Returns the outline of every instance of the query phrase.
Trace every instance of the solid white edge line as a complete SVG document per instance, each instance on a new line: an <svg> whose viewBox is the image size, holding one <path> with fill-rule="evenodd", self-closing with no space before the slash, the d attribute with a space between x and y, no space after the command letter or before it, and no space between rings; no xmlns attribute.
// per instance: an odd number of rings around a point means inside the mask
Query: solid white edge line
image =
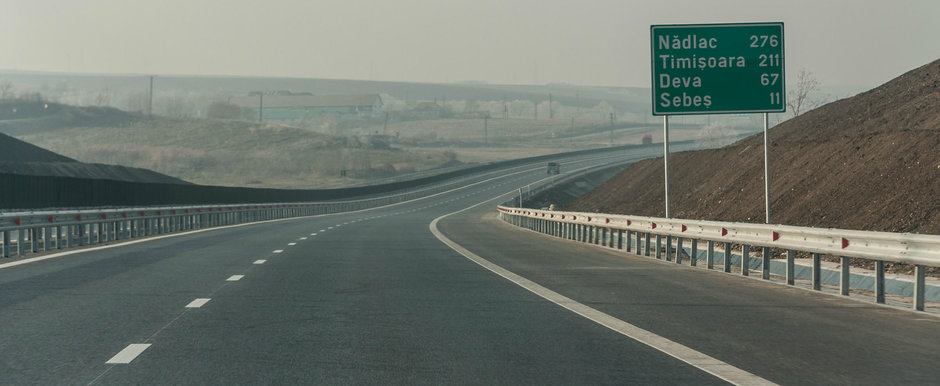
<svg viewBox="0 0 940 386"><path fill-rule="evenodd" d="M568 310L677 359L735 385L776 385L774 383L693 349L621 320L573 300L505 269L475 254L443 235L437 227L439 221L451 215L462 212L492 201L488 200L465 209L435 218L429 225L431 233L449 247L479 265L527 290Z"/></svg>
<svg viewBox="0 0 940 386"><path fill-rule="evenodd" d="M243 275L233 275L227 279L225 280L228 281L237 281L243 278L245 276Z"/></svg>
<svg viewBox="0 0 940 386"><path fill-rule="evenodd" d="M151 344L131 344L107 361L106 364L128 364L132 361L138 356L145 350L151 346Z"/></svg>
<svg viewBox="0 0 940 386"><path fill-rule="evenodd" d="M210 298L197 298L191 302L187 305L186 304L185 308L200 308L211 300Z"/></svg>

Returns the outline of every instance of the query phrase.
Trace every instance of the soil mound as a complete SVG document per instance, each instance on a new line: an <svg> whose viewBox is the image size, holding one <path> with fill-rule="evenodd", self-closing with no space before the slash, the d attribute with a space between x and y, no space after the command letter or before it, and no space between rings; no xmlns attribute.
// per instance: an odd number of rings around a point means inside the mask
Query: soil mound
<svg viewBox="0 0 940 386"><path fill-rule="evenodd" d="M0 162L79 162L75 160L17 139L4 134L0 133Z"/></svg>
<svg viewBox="0 0 940 386"><path fill-rule="evenodd" d="M93 179L104 179L136 182L184 184L188 182L149 170L122 166L83 163L0 133L0 173L25 175L54 176Z"/></svg>
<svg viewBox="0 0 940 386"><path fill-rule="evenodd" d="M940 234L940 59L903 75L873 90L826 105L780 124L770 130L770 219L772 223L864 230ZM679 153L670 156L670 213L674 218L764 223L763 134L757 134L721 149ZM664 217L663 190L663 163L661 158L638 162L603 185L566 206L565 210L615 213Z"/></svg>

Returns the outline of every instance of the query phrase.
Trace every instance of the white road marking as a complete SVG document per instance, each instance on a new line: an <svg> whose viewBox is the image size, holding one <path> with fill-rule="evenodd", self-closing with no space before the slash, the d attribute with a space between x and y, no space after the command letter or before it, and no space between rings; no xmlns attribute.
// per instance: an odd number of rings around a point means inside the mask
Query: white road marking
<svg viewBox="0 0 940 386"><path fill-rule="evenodd" d="M738 385L774 385L774 383L705 354L621 320L573 300L503 268L471 252L443 235L437 228L439 220L490 202L488 200L464 209L434 219L429 226L430 230L441 242L470 260L523 288L539 296L592 321L673 357L730 383Z"/></svg>
<svg viewBox="0 0 940 386"><path fill-rule="evenodd" d="M288 246L294 246L297 244L294 242L290 242L292 243L288 243Z"/></svg>
<svg viewBox="0 0 940 386"><path fill-rule="evenodd" d="M317 236L317 233L311 233L310 236Z"/></svg>
<svg viewBox="0 0 940 386"><path fill-rule="evenodd" d="M283 252L283 250L274 250L273 253L278 254Z"/></svg>
<svg viewBox="0 0 940 386"><path fill-rule="evenodd" d="M208 298L198 298L188 304L185 308L200 308L212 299Z"/></svg>
<svg viewBox="0 0 940 386"><path fill-rule="evenodd" d="M253 264L258 265L263 264L268 260L260 259L255 261L254 260Z"/></svg>
<svg viewBox="0 0 940 386"><path fill-rule="evenodd" d="M298 240L307 240L307 237L302 237Z"/></svg>
<svg viewBox="0 0 940 386"><path fill-rule="evenodd" d="M237 281L243 278L245 276L243 275L233 275L227 279L225 280L228 281Z"/></svg>
<svg viewBox="0 0 940 386"><path fill-rule="evenodd" d="M132 361L138 356L145 350L151 346L151 344L130 344L128 346L105 363L108 364L128 364Z"/></svg>

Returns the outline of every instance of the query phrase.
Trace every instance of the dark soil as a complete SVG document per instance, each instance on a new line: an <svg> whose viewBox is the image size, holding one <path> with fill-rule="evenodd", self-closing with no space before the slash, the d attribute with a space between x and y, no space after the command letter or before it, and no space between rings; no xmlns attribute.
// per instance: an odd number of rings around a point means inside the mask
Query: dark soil
<svg viewBox="0 0 940 386"><path fill-rule="evenodd" d="M828 104L782 123L770 130L770 223L860 230L940 234L940 59L903 75L873 90ZM763 136L759 134L720 149L670 154L670 216L677 218L764 223ZM663 159L659 158L638 162L593 191L565 206L564 210L664 217Z"/></svg>

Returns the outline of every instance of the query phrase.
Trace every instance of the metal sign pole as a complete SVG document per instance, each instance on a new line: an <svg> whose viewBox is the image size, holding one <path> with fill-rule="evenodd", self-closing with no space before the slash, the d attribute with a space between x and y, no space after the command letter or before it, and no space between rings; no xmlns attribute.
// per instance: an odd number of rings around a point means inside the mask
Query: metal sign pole
<svg viewBox="0 0 940 386"><path fill-rule="evenodd" d="M665 217L670 219L669 204L669 145L668 122L668 115L664 115L664 167L665 173L664 177L665 183Z"/></svg>
<svg viewBox="0 0 940 386"><path fill-rule="evenodd" d="M764 170L765 192L765 212L766 216L765 223L770 224L769 195L769 159L768 152L769 154L768 141L768 113L764 113L763 121L764 129Z"/></svg>

